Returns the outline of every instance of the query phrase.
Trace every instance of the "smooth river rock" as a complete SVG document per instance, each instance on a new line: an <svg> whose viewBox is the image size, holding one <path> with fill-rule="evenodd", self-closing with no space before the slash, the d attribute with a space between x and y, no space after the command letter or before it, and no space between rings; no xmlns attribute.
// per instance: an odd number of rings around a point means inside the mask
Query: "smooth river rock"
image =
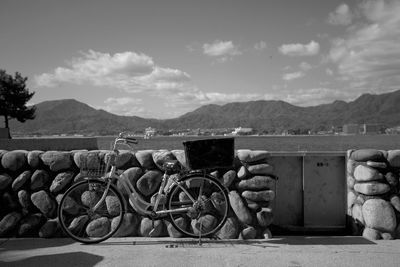
<svg viewBox="0 0 400 267"><path fill-rule="evenodd" d="M387 159L389 163L390 166L396 168L400 168L400 150L389 150Z"/></svg>
<svg viewBox="0 0 400 267"><path fill-rule="evenodd" d="M232 209L236 215L240 222L241 222L248 225L252 223L253 219L251 214L249 210L244 203L243 200L239 194L235 191L230 191L229 194L229 199Z"/></svg>
<svg viewBox="0 0 400 267"><path fill-rule="evenodd" d="M350 158L356 161L362 162L373 161L381 162L386 160L385 159L384 154L383 155L382 151L374 149L360 149L352 152Z"/></svg>
<svg viewBox="0 0 400 267"><path fill-rule="evenodd" d="M365 195L373 196L374 195L380 195L386 193L390 191L390 187L389 185L385 183L375 182L368 182L364 183L356 183L354 186L354 190Z"/></svg>
<svg viewBox="0 0 400 267"><path fill-rule="evenodd" d="M275 194L274 191L270 190L264 190L262 191L256 191L258 192L252 191L246 191L242 192L242 196L247 199L253 201L257 202L260 201L270 201L274 199L275 198Z"/></svg>
<svg viewBox="0 0 400 267"><path fill-rule="evenodd" d="M397 224L396 221L396 216L392 205L388 202L382 199L369 199L363 204L362 208L362 212L365 223L365 226L383 232L391 232L395 230Z"/></svg>
<svg viewBox="0 0 400 267"><path fill-rule="evenodd" d="M359 182L367 182L371 181L382 180L383 178L383 176L377 169L362 165L359 165L355 168L354 173L354 178Z"/></svg>
<svg viewBox="0 0 400 267"><path fill-rule="evenodd" d="M244 191L245 190L257 190L274 189L275 187L276 181L272 177L266 176L255 176L249 179L239 181L236 185L238 190Z"/></svg>
<svg viewBox="0 0 400 267"><path fill-rule="evenodd" d="M240 150L237 150L237 156L240 161L248 163L257 162L265 159L269 156L269 152L268 151L260 150L238 149Z"/></svg>

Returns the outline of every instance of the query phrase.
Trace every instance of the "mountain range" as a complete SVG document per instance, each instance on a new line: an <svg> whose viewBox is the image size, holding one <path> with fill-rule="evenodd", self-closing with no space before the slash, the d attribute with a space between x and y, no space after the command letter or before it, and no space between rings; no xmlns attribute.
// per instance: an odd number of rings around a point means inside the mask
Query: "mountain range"
<svg viewBox="0 0 400 267"><path fill-rule="evenodd" d="M10 124L10 129L12 134L34 135L67 134L102 135L115 134L121 131L142 131L147 127L153 127L159 130L167 131L169 129L203 129L245 127L253 128L258 132L280 132L284 130L324 130L350 123L379 123L387 127L400 126L400 90L389 93L376 95L370 94L365 94L350 102L338 101L328 104L306 107L296 106L283 101L266 101L262 100L256 101L230 103L223 105L206 105L173 119L160 120L156 119L148 119L135 116L120 116L101 110L95 109L84 103L71 99L48 101L42 102L36 105L36 118L22 123L12 120Z"/></svg>

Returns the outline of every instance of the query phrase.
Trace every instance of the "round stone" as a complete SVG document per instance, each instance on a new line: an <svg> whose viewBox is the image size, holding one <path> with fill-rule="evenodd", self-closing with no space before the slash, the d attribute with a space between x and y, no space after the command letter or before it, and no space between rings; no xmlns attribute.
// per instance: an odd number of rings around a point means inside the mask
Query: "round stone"
<svg viewBox="0 0 400 267"><path fill-rule="evenodd" d="M354 190L365 195L379 195L384 194L390 191L390 187L389 185L385 183L375 182L368 182L364 183L356 183L354 187Z"/></svg>
<svg viewBox="0 0 400 267"><path fill-rule="evenodd" d="M266 176L255 176L251 178L246 180L242 180L238 182L236 186L238 190L242 191L247 190L257 190L255 191L269 189L274 189L276 185L276 181L272 177Z"/></svg>
<svg viewBox="0 0 400 267"><path fill-rule="evenodd" d="M247 168L250 173L254 175L265 175L272 174L273 172L273 166L265 163L261 164L259 164L248 166L248 168Z"/></svg>
<svg viewBox="0 0 400 267"><path fill-rule="evenodd" d="M51 238L57 236L60 230L60 225L59 227L58 219L48 219L43 225L40 229L38 235L42 238Z"/></svg>
<svg viewBox="0 0 400 267"><path fill-rule="evenodd" d="M249 239L255 239L257 235L257 232L255 228L251 226L250 226L246 228L241 231L239 238L242 239L246 240Z"/></svg>
<svg viewBox="0 0 400 267"><path fill-rule="evenodd" d="M366 227L372 228L378 230L382 232L391 232L395 230L397 224L396 222L396 218L394 210L390 203L382 199L370 199L366 201L362 207L362 213L365 223Z"/></svg>
<svg viewBox="0 0 400 267"><path fill-rule="evenodd" d="M30 180L30 189L33 191L38 191L44 189L46 189L48 185L51 181L51 178L48 172L44 170L36 170L32 175Z"/></svg>
<svg viewBox="0 0 400 267"><path fill-rule="evenodd" d="M110 220L106 217L101 217L99 218L94 220L89 223L86 228L86 232L89 237L101 237L105 235L110 232L111 223Z"/></svg>
<svg viewBox="0 0 400 267"><path fill-rule="evenodd" d="M381 239L381 235L380 232L374 229L366 227L363 231L362 234L363 237L369 240L377 240Z"/></svg>
<svg viewBox="0 0 400 267"><path fill-rule="evenodd" d="M389 150L387 159L390 166L396 168L400 168L400 150Z"/></svg>
<svg viewBox="0 0 400 267"><path fill-rule="evenodd" d="M154 226L154 231L153 231L152 236L153 237L159 237L163 235L164 233L164 224L162 220L156 220L154 221L154 225L153 224L152 220L146 217L144 218L143 218L141 222L139 231L139 235L143 237L149 237L150 232L153 230L153 227Z"/></svg>
<svg viewBox="0 0 400 267"><path fill-rule="evenodd" d="M137 182L142 175L143 175L143 171L141 168L137 167L133 167L124 171L120 177L122 179L127 183L129 183L133 186L136 186ZM126 197L128 193L126 191L123 185L119 180L117 183L118 190L119 189Z"/></svg>
<svg viewBox="0 0 400 267"><path fill-rule="evenodd" d="M352 215L353 219L357 221L358 224L365 225L365 222L363 216L362 210L362 206L358 204L354 204L352 208Z"/></svg>
<svg viewBox="0 0 400 267"><path fill-rule="evenodd" d="M26 217L22 219L18 230L18 235L22 237L36 236L40 227L41 227L44 221L44 218L42 214L38 213L34 214L31 214Z"/></svg>
<svg viewBox="0 0 400 267"><path fill-rule="evenodd" d="M353 206L354 202L355 201L357 197L356 193L352 190L348 190L350 191L347 191L347 208L351 208Z"/></svg>
<svg viewBox="0 0 400 267"><path fill-rule="evenodd" d="M227 171L224 175L223 174L222 181L224 186L228 188L233 182L237 176L237 175L236 171L232 170Z"/></svg>
<svg viewBox="0 0 400 267"><path fill-rule="evenodd" d="M183 234L176 229L169 221L165 221L165 223L167 227L167 231L169 236L175 238L179 238L183 236ZM179 217L173 220L181 229L186 229L187 227L187 220L183 217Z"/></svg>
<svg viewBox="0 0 400 267"><path fill-rule="evenodd" d="M119 169L124 170L134 166L136 167L140 165L139 164L136 159L133 153L129 150L122 150L118 155L116 158L115 163L117 169Z"/></svg>
<svg viewBox="0 0 400 267"><path fill-rule="evenodd" d="M75 175L74 172L70 171L66 172L62 172L58 174L57 175L53 181L50 187L50 192L55 193L57 193L65 189L72 181Z"/></svg>
<svg viewBox="0 0 400 267"><path fill-rule="evenodd" d="M376 169L366 166L362 165L358 165L355 169L354 174L354 178L359 182L368 182L372 181L383 180L383 175L376 170Z"/></svg>
<svg viewBox="0 0 400 267"><path fill-rule="evenodd" d="M384 169L387 168L387 164L384 162L383 162L367 161L367 166L374 168L380 169Z"/></svg>
<svg viewBox="0 0 400 267"><path fill-rule="evenodd" d="M18 224L22 217L23 216L19 213L14 211L6 215L1 219L0 224L0 237L3 237L17 227Z"/></svg>
<svg viewBox="0 0 400 267"><path fill-rule="evenodd" d="M145 196L149 196L155 193L159 187L161 183L162 178L162 174L160 171L156 170L149 170L138 180L137 185L138 190Z"/></svg>
<svg viewBox="0 0 400 267"><path fill-rule="evenodd" d="M49 167L50 170L54 172L58 172L62 170L66 170L71 168L73 165L73 161L70 152L51 151L47 151L40 155L40 157L44 164Z"/></svg>
<svg viewBox="0 0 400 267"><path fill-rule="evenodd" d="M265 190L261 191L246 191L242 192L242 196L246 199L257 202L260 201L271 201L275 198L275 194L274 191L270 190Z"/></svg>
<svg viewBox="0 0 400 267"><path fill-rule="evenodd" d="M237 156L240 161L248 163L257 162L263 160L264 160L269 156L269 152L262 150L254 150L244 149L240 149L238 150L237 151Z"/></svg>
<svg viewBox="0 0 400 267"><path fill-rule="evenodd" d="M385 178L386 180L389 184L390 185L394 187L397 187L399 183L399 178L397 174L393 172L388 172L385 174Z"/></svg>
<svg viewBox="0 0 400 267"><path fill-rule="evenodd" d="M250 174L245 166L241 166L238 172L237 173L237 177L242 180L242 179L246 179Z"/></svg>
<svg viewBox="0 0 400 267"><path fill-rule="evenodd" d="M18 191L18 201L22 208L26 210L30 210L32 206L32 203L30 197L31 197L29 192L25 190L22 190Z"/></svg>
<svg viewBox="0 0 400 267"><path fill-rule="evenodd" d="M44 152L43 151L35 150L33 151L29 151L27 155L27 161L29 166L34 169L38 169L43 163L40 158L40 154L41 156Z"/></svg>
<svg viewBox="0 0 400 267"><path fill-rule="evenodd" d="M398 195L394 195L390 197L390 202L395 209L396 210L399 212L400 212L400 197Z"/></svg>
<svg viewBox="0 0 400 267"><path fill-rule="evenodd" d="M79 234L86 229L83 229L89 220L89 216L87 215L82 215L73 219L68 227L69 231L74 234Z"/></svg>
<svg viewBox="0 0 400 267"><path fill-rule="evenodd" d="M250 212L244 203L240 195L235 191L230 191L229 194L229 199L232 209L241 223L249 225L250 224L251 224L253 220L252 216Z"/></svg>
<svg viewBox="0 0 400 267"><path fill-rule="evenodd" d="M361 150L356 150L351 153L351 157L350 158L356 161L362 162L373 161L375 161L380 162L385 161L384 153L383 155L382 151L374 149L359 149Z"/></svg>
<svg viewBox="0 0 400 267"><path fill-rule="evenodd" d="M17 172L27 166L27 156L28 152L24 150L16 150L5 153L1 159L1 163L3 167L7 170L14 172Z"/></svg>
<svg viewBox="0 0 400 267"><path fill-rule="evenodd" d="M13 181L12 186L13 191L17 191L21 189L28 181L30 181L32 174L33 173L29 170L27 170L23 172Z"/></svg>
<svg viewBox="0 0 400 267"><path fill-rule="evenodd" d="M240 228L238 219L235 217L228 217L225 223L222 227L217 233L217 236L221 239L234 239L238 238Z"/></svg>
<svg viewBox="0 0 400 267"><path fill-rule="evenodd" d="M218 222L216 218L212 215L211 214L207 214L197 219L192 220L191 224L193 231L194 234L199 235L201 230L202 233L206 233L212 230L216 227Z"/></svg>
<svg viewBox="0 0 400 267"><path fill-rule="evenodd" d="M273 215L272 209L268 208L262 208L262 210L258 212L257 213L256 215L258 223L261 227L266 227L270 225L273 221L274 216Z"/></svg>
<svg viewBox="0 0 400 267"><path fill-rule="evenodd" d="M349 158L348 159L346 165L347 172L349 175L353 175L355 169L359 163Z"/></svg>
<svg viewBox="0 0 400 267"><path fill-rule="evenodd" d="M55 218L57 215L57 203L46 191L42 190L41 191L33 193L32 192L31 199L32 203L48 218Z"/></svg>
<svg viewBox="0 0 400 267"><path fill-rule="evenodd" d="M347 177L347 185L348 189L353 189L356 182L355 178L351 175L348 174Z"/></svg>
<svg viewBox="0 0 400 267"><path fill-rule="evenodd" d="M152 153L153 155L154 150L140 150L135 153L136 158L140 164L143 168L148 170L155 169L157 168L153 160Z"/></svg>
<svg viewBox="0 0 400 267"><path fill-rule="evenodd" d="M121 207L119 200L117 196L115 196L109 195L111 196L107 196L105 201L106 203L107 210L109 215L113 217L116 216L117 216L122 212Z"/></svg>
<svg viewBox="0 0 400 267"><path fill-rule="evenodd" d="M122 223L120 227L117 231L113 236L118 237L124 237L133 236L137 235L137 229L140 221L137 215L132 213L125 213L123 217L122 218ZM113 231L118 224L119 224L120 218L121 217L116 217L112 219L111 224L111 228Z"/></svg>

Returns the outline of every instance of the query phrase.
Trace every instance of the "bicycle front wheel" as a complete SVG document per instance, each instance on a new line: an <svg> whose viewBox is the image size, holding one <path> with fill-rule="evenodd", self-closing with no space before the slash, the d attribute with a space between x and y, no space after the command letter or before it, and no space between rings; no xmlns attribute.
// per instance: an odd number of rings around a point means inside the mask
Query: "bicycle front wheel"
<svg viewBox="0 0 400 267"><path fill-rule="evenodd" d="M201 237L210 237L220 229L226 221L229 209L229 201L227 189L216 179L210 175L196 174L192 174L183 178L178 185L173 188L168 195L167 201L170 212L171 225L181 233L187 236L198 238ZM181 213L182 209L188 210Z"/></svg>
<svg viewBox="0 0 400 267"><path fill-rule="evenodd" d="M124 204L122 196L116 188L111 184L108 191L106 182L95 180L89 180L77 183L67 190L61 199L58 209L58 216L61 228L70 237L79 242L86 243L98 243L105 240L113 235L118 229L122 222Z"/></svg>

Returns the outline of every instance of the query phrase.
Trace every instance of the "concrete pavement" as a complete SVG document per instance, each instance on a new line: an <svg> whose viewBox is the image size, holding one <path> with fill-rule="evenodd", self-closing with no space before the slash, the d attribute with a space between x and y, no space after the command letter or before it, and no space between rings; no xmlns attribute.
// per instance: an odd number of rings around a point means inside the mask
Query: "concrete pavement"
<svg viewBox="0 0 400 267"><path fill-rule="evenodd" d="M386 240L370 241L361 237L347 236L282 236L267 240L232 240L224 241L204 240L201 247L195 239L152 238L140 238L136 237L122 238L112 238L99 244L91 245L83 245L66 238L54 239L25 238L11 239L0 239L0 266L33 266L37 267L46 266L125 266L218 266L282 266L289 267L324 266L400 266L400 240Z"/></svg>

